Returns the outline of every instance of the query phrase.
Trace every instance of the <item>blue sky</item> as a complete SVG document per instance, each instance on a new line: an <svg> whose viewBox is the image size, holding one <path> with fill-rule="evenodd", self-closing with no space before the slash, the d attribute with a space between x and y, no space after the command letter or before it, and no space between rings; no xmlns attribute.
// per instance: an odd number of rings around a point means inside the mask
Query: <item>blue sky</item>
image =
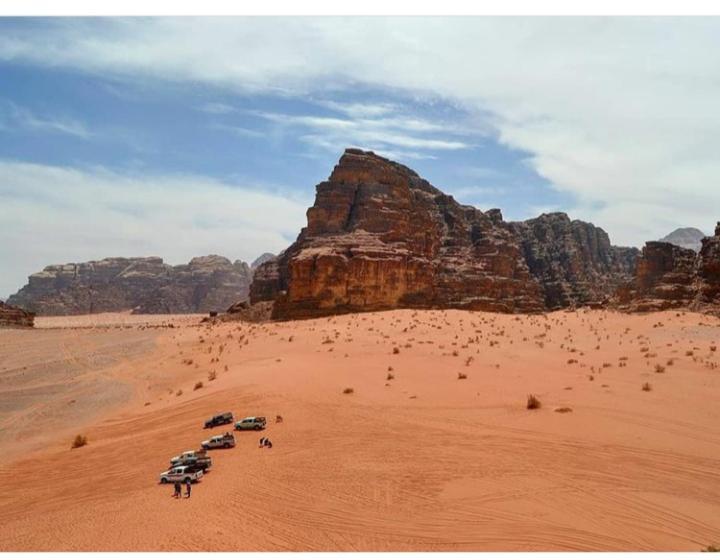
<svg viewBox="0 0 720 560"><path fill-rule="evenodd" d="M277 252L293 241L313 200L315 184L326 179L345 146L363 147L403 162L459 201L485 209L500 206L506 219L526 219L544 211L561 210L606 228L616 242L638 245L680 226L696 226L710 232L715 218L709 207L719 200L709 186L719 173L711 145L717 138L718 43L715 22L680 25L658 20L522 19L464 18L460 20L413 18L259 18L9 19L0 20L0 217L2 224L0 296L17 291L28 275L48 264L115 256L158 255L175 264L209 252L249 261L264 251ZM674 32L669 47L664 37L670 24Z"/></svg>

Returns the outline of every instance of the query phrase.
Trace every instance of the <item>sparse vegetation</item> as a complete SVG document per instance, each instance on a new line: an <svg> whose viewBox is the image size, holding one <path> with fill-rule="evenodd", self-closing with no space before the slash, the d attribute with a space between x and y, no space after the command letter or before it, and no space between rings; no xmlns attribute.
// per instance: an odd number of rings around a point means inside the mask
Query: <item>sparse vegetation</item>
<svg viewBox="0 0 720 560"><path fill-rule="evenodd" d="M394 379L395 377L392 373L388 373L386 379L389 381Z"/></svg>
<svg viewBox="0 0 720 560"><path fill-rule="evenodd" d="M541 403L537 396L533 394L529 394L527 397L527 401L526 408L532 410L541 408Z"/></svg>
<svg viewBox="0 0 720 560"><path fill-rule="evenodd" d="M82 435L76 435L76 436L73 441L72 445L72 449L82 447L88 444L88 440L86 436Z"/></svg>
<svg viewBox="0 0 720 560"><path fill-rule="evenodd" d="M655 372L658 373L664 373L666 369L665 366L659 365L661 364L656 364L655 367Z"/></svg>
<svg viewBox="0 0 720 560"><path fill-rule="evenodd" d="M208 377L208 381L212 381L216 379L217 377L216 371L214 370L213 370L209 372Z"/></svg>
<svg viewBox="0 0 720 560"><path fill-rule="evenodd" d="M559 407L554 410L554 411L558 413L568 413L572 412L572 408L568 407Z"/></svg>
<svg viewBox="0 0 720 560"><path fill-rule="evenodd" d="M354 388L350 387L348 387L343 390L343 394L353 394L354 392Z"/></svg>
<svg viewBox="0 0 720 560"><path fill-rule="evenodd" d="M652 390L652 387L650 383L646 382L642 385L642 390L648 392Z"/></svg>
<svg viewBox="0 0 720 560"><path fill-rule="evenodd" d="M701 550L701 552L707 552L716 553L720 552L720 546L716 545L708 545L707 547Z"/></svg>
<svg viewBox="0 0 720 560"><path fill-rule="evenodd" d="M198 381L194 386L193 390L198 390L204 387L204 385L202 381Z"/></svg>
<svg viewBox="0 0 720 560"><path fill-rule="evenodd" d="M467 374L459 372L458 375L458 380L462 380L467 379Z"/></svg>

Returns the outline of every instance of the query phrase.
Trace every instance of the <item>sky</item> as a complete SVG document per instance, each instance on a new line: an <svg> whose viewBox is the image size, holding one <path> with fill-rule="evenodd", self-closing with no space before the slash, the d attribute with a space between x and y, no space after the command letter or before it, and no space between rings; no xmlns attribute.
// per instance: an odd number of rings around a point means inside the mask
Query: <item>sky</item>
<svg viewBox="0 0 720 560"><path fill-rule="evenodd" d="M316 185L327 178L346 146L368 149L406 164L443 191L482 210L500 207L506 220L522 220L550 211L562 211L606 229L614 244L640 246L679 227L692 226L711 233L720 216L720 22L717 18L589 18L398 17L318 18L205 17L201 18L0 18L0 297L16 292L31 274L47 265L122 256L160 256L173 265L210 253L250 261L265 251L277 253L294 241L312 204Z"/></svg>

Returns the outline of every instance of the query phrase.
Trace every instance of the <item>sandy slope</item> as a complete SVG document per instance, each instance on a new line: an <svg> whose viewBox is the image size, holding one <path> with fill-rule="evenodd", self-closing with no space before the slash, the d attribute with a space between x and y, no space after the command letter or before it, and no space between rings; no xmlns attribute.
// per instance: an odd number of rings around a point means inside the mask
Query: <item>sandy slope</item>
<svg viewBox="0 0 720 560"><path fill-rule="evenodd" d="M104 332L116 334L115 362L83 370L86 383L101 377L133 390L125 397L105 396L105 384L77 396L74 386L64 388L63 398L110 404L108 411L75 418L59 407L52 422L38 422L25 411L37 405L30 396L10 411L10 419L24 418L35 431L17 431L1 444L11 458L0 465L0 478L11 482L0 495L0 550L697 550L720 539L720 408L720 371L717 367L718 320L694 314L663 313L640 316L584 311L532 317L449 311L400 311L265 325L229 324L211 327L174 322L178 328L60 329L22 333L21 345L16 331L0 331L0 378L4 392L21 382L6 371L40 359L41 347L64 344L72 353L100 347ZM237 416L282 414L285 421L265 431L276 446L271 450L257 448L258 433L239 433L236 449L212 452L216 466L194 489L191 500L172 500L170 488L156 483L171 454L195 447L201 439L221 430L203 431L201 422L212 413L231 409ZM70 451L72 434L87 433L90 445ZM532 391L543 401L541 410L526 410L525 398ZM32 455L22 445L37 441L38 430L49 439ZM119 359L124 344L133 347L128 359ZM560 406L572 407L572 413L554 412ZM21 346L27 354L7 355ZM206 386L192 390L199 379Z"/></svg>

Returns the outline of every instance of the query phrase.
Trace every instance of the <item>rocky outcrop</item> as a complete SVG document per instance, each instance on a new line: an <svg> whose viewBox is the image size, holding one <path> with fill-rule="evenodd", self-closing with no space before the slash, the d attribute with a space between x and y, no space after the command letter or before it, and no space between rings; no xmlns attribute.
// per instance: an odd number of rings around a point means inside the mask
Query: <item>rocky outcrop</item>
<svg viewBox="0 0 720 560"><path fill-rule="evenodd" d="M688 227L690 228L678 228L666 236L659 240L660 241L676 245L686 249L690 249L698 253L702 245L702 239L705 238L705 234L700 230L696 228Z"/></svg>
<svg viewBox="0 0 720 560"><path fill-rule="evenodd" d="M550 213L522 222L511 223L514 230L521 239L522 250L531 273L542 286L545 306L549 310L582 305L601 304L609 299L618 287L632 278L640 251L634 248L612 246L606 232L590 223L570 219L565 213Z"/></svg>
<svg viewBox="0 0 720 560"><path fill-rule="evenodd" d="M276 255L267 252L262 254L253 261L250 266L251 270L254 271L263 264L276 258Z"/></svg>
<svg viewBox="0 0 720 560"><path fill-rule="evenodd" d="M696 255L694 251L666 242L651 241L646 243L637 264L636 276L632 281L619 288L616 297L620 308L629 311L650 311L692 306L696 296Z"/></svg>
<svg viewBox="0 0 720 560"><path fill-rule="evenodd" d="M328 180L317 186L315 204L307 211L308 225L301 232L296 242L275 259L258 267L251 289L251 302L275 299L273 318L299 318L346 312L408 307L446 307L512 312L535 312L545 309L541 286L531 275L522 253L519 237L497 209L484 213L472 207L461 205L404 166L368 152L349 149L343 155Z"/></svg>
<svg viewBox="0 0 720 560"><path fill-rule="evenodd" d="M251 276L250 267L240 260L234 263L223 257L212 255L193 259L188 265L170 266L157 257L139 258L111 258L83 263L47 266L43 271L30 276L28 284L8 299L8 303L20 306L41 315L65 315L130 310L140 313L181 313L221 311L234 302L247 297Z"/></svg>
<svg viewBox="0 0 720 560"><path fill-rule="evenodd" d="M715 236L704 238L702 244L698 257L697 270L698 283L697 288L697 303L698 307L708 306L716 309L720 309L720 222L718 222L715 231Z"/></svg>
<svg viewBox="0 0 720 560"><path fill-rule="evenodd" d="M34 320L35 314L5 303L0 300L0 328L29 328L34 326Z"/></svg>

